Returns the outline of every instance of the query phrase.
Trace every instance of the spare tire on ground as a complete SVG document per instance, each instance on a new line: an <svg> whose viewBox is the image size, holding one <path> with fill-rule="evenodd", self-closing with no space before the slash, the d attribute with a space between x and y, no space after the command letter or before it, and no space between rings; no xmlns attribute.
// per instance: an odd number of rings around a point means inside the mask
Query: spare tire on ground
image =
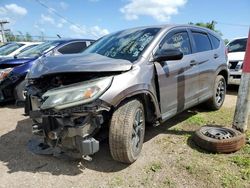
<svg viewBox="0 0 250 188"><path fill-rule="evenodd" d="M238 131L232 128L219 127L213 126L204 126L202 127L196 131L193 137L194 142L200 147L208 151L218 153L229 153L234 152L238 150L245 145L246 140L245 139L245 135Z"/></svg>

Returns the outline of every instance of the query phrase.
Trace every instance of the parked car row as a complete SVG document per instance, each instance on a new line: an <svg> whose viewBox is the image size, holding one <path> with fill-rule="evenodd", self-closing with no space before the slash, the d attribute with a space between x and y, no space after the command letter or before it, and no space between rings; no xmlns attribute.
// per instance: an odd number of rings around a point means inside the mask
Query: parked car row
<svg viewBox="0 0 250 188"><path fill-rule="evenodd" d="M8 58L0 61L0 102L11 101L9 100L25 101L25 92L24 90L26 83L25 79L26 75L29 71L33 64L35 64L37 59L42 58L49 56L54 56L70 54L75 54L83 52L85 48L95 41L92 40L78 39L70 39L66 40L60 40L48 41L38 45L32 47L23 51L24 47L20 50L17 49L13 59ZM4 46L8 50L7 46L11 45L11 47L17 43L11 43ZM1 47L0 52L1 54Z"/></svg>
<svg viewBox="0 0 250 188"><path fill-rule="evenodd" d="M20 53L21 53L29 49L38 45L39 44L41 44L41 42L13 42L11 43L7 43L1 46L0 47L0 61L5 59L9 59L13 58Z"/></svg>

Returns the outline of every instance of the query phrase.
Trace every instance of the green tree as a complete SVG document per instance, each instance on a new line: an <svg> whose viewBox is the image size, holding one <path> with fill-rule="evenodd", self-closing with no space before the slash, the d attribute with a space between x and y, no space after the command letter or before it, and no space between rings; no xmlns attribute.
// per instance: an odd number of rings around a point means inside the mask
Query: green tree
<svg viewBox="0 0 250 188"><path fill-rule="evenodd" d="M45 39L44 33L42 31L41 34L39 38L37 39L40 41L44 41Z"/></svg>
<svg viewBox="0 0 250 188"><path fill-rule="evenodd" d="M227 44L229 43L229 40L228 39L224 39L224 43Z"/></svg>
<svg viewBox="0 0 250 188"><path fill-rule="evenodd" d="M207 23L201 22L196 23L190 22L189 24L193 25L197 25L198 26L207 28L212 30L216 32L222 36L222 34L219 30L218 31L215 27L217 23L217 22L213 20L210 22L205 22Z"/></svg>
<svg viewBox="0 0 250 188"><path fill-rule="evenodd" d="M17 31L18 35L17 36L20 42L21 41L25 41L25 38L22 32L21 31ZM18 40L17 39L17 41L18 41Z"/></svg>
<svg viewBox="0 0 250 188"><path fill-rule="evenodd" d="M25 41L32 42L33 40L31 35L27 32L26 31L25 37Z"/></svg>
<svg viewBox="0 0 250 188"><path fill-rule="evenodd" d="M207 23L201 22L196 23L190 22L188 23L192 25L196 25L198 26L207 28L212 30L216 32L220 35L223 36L223 35L220 31L216 29L216 26L217 22L213 20L210 22L205 22ZM224 43L226 44L230 41L228 39L224 39Z"/></svg>
<svg viewBox="0 0 250 188"><path fill-rule="evenodd" d="M14 41L19 42L17 41L22 41L21 37L19 35L15 35L10 31L8 32L7 33L6 31L5 36L8 42L13 42Z"/></svg>
<svg viewBox="0 0 250 188"><path fill-rule="evenodd" d="M5 36L8 42L16 41L16 38L14 34L10 31L6 33L5 32Z"/></svg>
<svg viewBox="0 0 250 188"><path fill-rule="evenodd" d="M25 41L32 42L33 40L32 36L27 32L26 33L24 36L23 33L20 31L18 31L18 35L14 35L10 30L9 32L5 33L6 38L8 42L12 42L16 41L14 42Z"/></svg>

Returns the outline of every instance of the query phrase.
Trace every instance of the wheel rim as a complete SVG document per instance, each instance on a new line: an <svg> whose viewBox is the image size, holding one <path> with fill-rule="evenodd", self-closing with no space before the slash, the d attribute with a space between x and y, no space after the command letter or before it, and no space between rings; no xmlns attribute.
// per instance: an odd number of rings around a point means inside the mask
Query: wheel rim
<svg viewBox="0 0 250 188"><path fill-rule="evenodd" d="M207 136L208 137L220 140L226 139L230 139L230 138L234 137L234 136L233 132L226 128L213 127L209 127L211 128L208 128L201 130L202 134Z"/></svg>
<svg viewBox="0 0 250 188"><path fill-rule="evenodd" d="M222 80L220 81L219 81L216 91L216 98L215 96L216 103L219 107L223 102L225 94L225 84Z"/></svg>
<svg viewBox="0 0 250 188"><path fill-rule="evenodd" d="M22 96L25 101L26 98L26 93L28 92L23 90L22 92Z"/></svg>
<svg viewBox="0 0 250 188"><path fill-rule="evenodd" d="M136 111L134 120L133 124L132 141L131 139L132 144L132 148L133 152L137 153L140 149L140 145L143 135L144 128L143 126L144 122L143 113L142 109L137 109L137 111Z"/></svg>

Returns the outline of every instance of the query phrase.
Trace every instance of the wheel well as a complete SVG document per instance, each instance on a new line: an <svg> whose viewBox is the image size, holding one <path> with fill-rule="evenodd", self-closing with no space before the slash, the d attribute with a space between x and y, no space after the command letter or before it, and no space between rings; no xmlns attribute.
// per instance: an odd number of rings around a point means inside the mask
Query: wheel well
<svg viewBox="0 0 250 188"><path fill-rule="evenodd" d="M145 93L139 93L141 94L136 94L132 96L126 98L121 101L118 106L120 106L120 105L125 103L130 100L137 99L141 101L144 107L146 121L149 122L154 122L156 118L157 117L155 113L156 113L156 111L154 103L150 95Z"/></svg>
<svg viewBox="0 0 250 188"><path fill-rule="evenodd" d="M220 75L224 77L226 81L227 85L228 83L228 72L225 70L223 70L219 72L218 75Z"/></svg>

